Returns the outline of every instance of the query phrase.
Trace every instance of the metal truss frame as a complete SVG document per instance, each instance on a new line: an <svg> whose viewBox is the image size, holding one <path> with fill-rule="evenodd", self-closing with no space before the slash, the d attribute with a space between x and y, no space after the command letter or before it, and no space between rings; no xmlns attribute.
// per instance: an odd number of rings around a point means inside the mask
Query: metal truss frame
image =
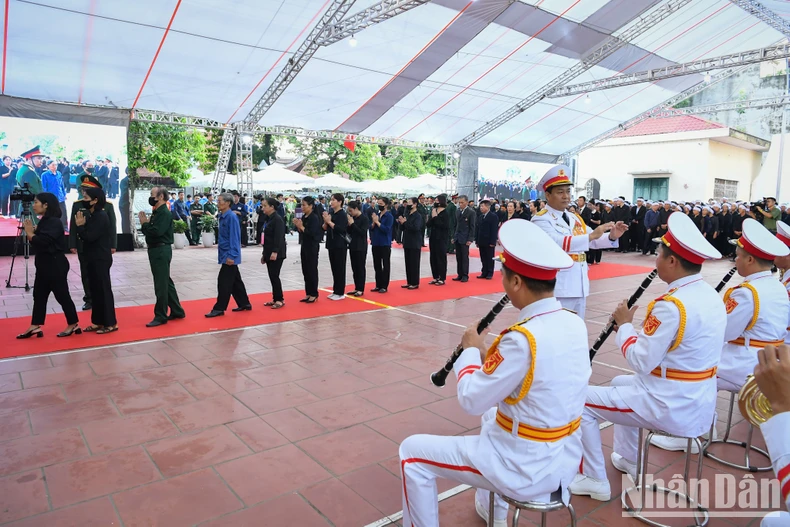
<svg viewBox="0 0 790 527"><path fill-rule="evenodd" d="M730 101L708 105L694 106L682 108L672 108L656 109L651 112L650 118L660 118L673 117L683 115L692 115L713 113L726 111L755 109L771 107L783 106L790 103L790 93L788 95L747 100L738 100Z"/></svg>
<svg viewBox="0 0 790 527"><path fill-rule="evenodd" d="M751 15L775 29L786 37L790 38L790 24L772 10L758 2L753 0L729 0L733 3Z"/></svg>
<svg viewBox="0 0 790 527"><path fill-rule="evenodd" d="M460 162L460 153L457 152L445 151L445 168L444 173L445 191L450 197L457 188L457 184Z"/></svg>
<svg viewBox="0 0 790 527"><path fill-rule="evenodd" d="M232 128L227 128L223 133L222 141L220 148L214 176L212 183L212 189L219 189L223 186L225 177L226 176L235 139L237 135L236 127Z"/></svg>
<svg viewBox="0 0 790 527"><path fill-rule="evenodd" d="M755 64L767 61L790 58L790 43L784 43L780 45L725 55L652 69L644 71L618 75L607 78L566 86L559 88L547 97L553 98L571 96L595 91L608 89L648 82L655 82L666 79L705 72L713 70Z"/></svg>
<svg viewBox="0 0 790 527"><path fill-rule="evenodd" d="M604 44L581 59L577 64L501 114L457 142L453 146L455 150L460 151L466 146L482 138L542 100L555 91L628 44L643 33L689 4L692 0L671 0L633 24L616 37L610 37Z"/></svg>
<svg viewBox="0 0 790 527"><path fill-rule="evenodd" d="M320 46L328 46L355 34L369 27L387 20L429 2L431 0L383 0L370 7L349 16L338 23L327 26L319 37L316 43Z"/></svg>
<svg viewBox="0 0 790 527"><path fill-rule="evenodd" d="M653 116L658 112L666 111L674 105L733 75L744 71L749 66L744 66L739 68L731 68L720 72L711 78L711 82L701 82L642 113L612 128L560 155L560 159L567 164L571 158L580 152L597 144L609 138L613 135L621 131L631 127Z"/></svg>

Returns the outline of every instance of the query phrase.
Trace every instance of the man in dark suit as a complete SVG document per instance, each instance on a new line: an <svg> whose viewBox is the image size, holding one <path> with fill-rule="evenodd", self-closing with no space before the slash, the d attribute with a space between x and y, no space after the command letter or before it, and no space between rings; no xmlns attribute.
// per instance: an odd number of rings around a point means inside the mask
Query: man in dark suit
<svg viewBox="0 0 790 527"><path fill-rule="evenodd" d="M592 212L587 205L587 201L585 196L579 196L577 199L577 203L578 213L586 225L590 226L590 220Z"/></svg>
<svg viewBox="0 0 790 527"><path fill-rule="evenodd" d="M119 168L113 165L113 161L111 159L107 159L106 164L109 172L108 185L108 197L113 198L117 198L119 193Z"/></svg>
<svg viewBox="0 0 790 527"><path fill-rule="evenodd" d="M109 177L109 171L108 167L104 164L104 160L101 158L97 158L96 171L95 176L98 180L103 189L108 189Z"/></svg>
<svg viewBox="0 0 790 527"><path fill-rule="evenodd" d="M636 205L631 208L631 223L629 227L630 241L630 251L637 251L643 248L644 244L645 230L644 224L647 208L645 205L644 199L640 197L637 200Z"/></svg>
<svg viewBox="0 0 790 527"><path fill-rule="evenodd" d="M622 222L626 225L631 225L631 211L629 207L625 205L625 198L621 196L615 200L616 204L613 211L613 220L616 222ZM623 253L628 252L629 246L629 234L627 230L626 233L620 238L619 245L617 252L621 252Z"/></svg>
<svg viewBox="0 0 790 527"><path fill-rule="evenodd" d="M488 200L483 200L480 204L480 210L479 223L475 240L480 252L480 256L482 265L481 274L476 278L481 279L493 279L494 265L493 259L495 252L495 247L497 240L499 220L496 214L490 210L492 203Z"/></svg>
<svg viewBox="0 0 790 527"><path fill-rule="evenodd" d="M458 208L456 212L456 224L453 238L455 249L458 276L452 279L454 281L468 282L469 257L469 248L475 239L476 223L476 214L469 204L468 198L465 194L458 197Z"/></svg>

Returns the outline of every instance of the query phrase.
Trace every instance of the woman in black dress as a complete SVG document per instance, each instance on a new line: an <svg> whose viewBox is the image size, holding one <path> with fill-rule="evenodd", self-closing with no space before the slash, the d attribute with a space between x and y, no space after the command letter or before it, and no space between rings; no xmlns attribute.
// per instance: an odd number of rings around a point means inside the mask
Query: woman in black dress
<svg viewBox="0 0 790 527"><path fill-rule="evenodd" d="M429 241L430 264L433 280L428 283L431 285L445 285L447 270L447 247L449 239L449 219L447 211L446 213L447 198L446 194L440 194L437 198L427 222L427 226L430 230Z"/></svg>
<svg viewBox="0 0 790 527"><path fill-rule="evenodd" d="M106 196L103 190L99 188L84 188L82 201L89 214L81 210L76 213L75 220L78 236L83 242L83 254L87 263L86 268L88 274L92 299L91 326L86 327L84 331L100 334L110 333L118 330L110 275L110 271L113 261L111 245L112 229L108 216L104 209L106 202Z"/></svg>
<svg viewBox="0 0 790 527"><path fill-rule="evenodd" d="M305 285L306 297L299 301L306 303L315 303L318 299L318 264L321 240L323 234L321 226L323 221L314 210L315 200L312 196L306 196L301 200L302 217L294 219L294 224L300 233L301 237L300 259Z"/></svg>
<svg viewBox="0 0 790 527"><path fill-rule="evenodd" d="M26 339L32 336L43 337L43 331L41 327L45 322L48 297L53 292L57 302L61 305L68 324L67 328L56 336L65 337L81 333L77 312L69 293L67 278L70 267L66 257L67 243L60 218L62 213L57 197L51 193L41 193L36 196L32 206L33 213L41 217L35 229L30 219L26 219L24 223L25 233L31 245L35 250L35 261L36 273L33 292L34 301L31 325L26 332L17 336L18 339Z"/></svg>
<svg viewBox="0 0 790 527"><path fill-rule="evenodd" d="M403 244L407 283L400 287L412 290L419 288L420 274L421 251L423 238L422 234L423 220L422 216L418 211L418 198L414 197L407 200L404 215L398 218L398 222L403 230Z"/></svg>

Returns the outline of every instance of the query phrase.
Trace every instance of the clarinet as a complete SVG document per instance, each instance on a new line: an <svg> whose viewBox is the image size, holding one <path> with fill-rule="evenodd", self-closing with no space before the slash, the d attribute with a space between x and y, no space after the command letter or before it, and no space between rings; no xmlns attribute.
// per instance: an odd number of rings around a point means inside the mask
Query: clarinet
<svg viewBox="0 0 790 527"><path fill-rule="evenodd" d="M459 344L443 368L431 375L430 379L433 384L438 387L444 387L448 374L452 371L453 366L464 350L463 345ZM477 329L478 334L481 334L493 321L496 317L506 306L510 302L509 298L506 294L500 300L478 324Z"/></svg>
<svg viewBox="0 0 790 527"><path fill-rule="evenodd" d="M721 291L729 281L735 273L737 271L737 267L733 267L721 280L719 284L717 285L715 289L717 293Z"/></svg>
<svg viewBox="0 0 790 527"><path fill-rule="evenodd" d="M590 349L589 354L591 362L598 351L608 337L610 336L614 329L615 323L612 318L604 329L603 329L598 338ZM633 306L652 282L657 275L658 270L654 269L643 281L638 288L627 301L627 305L629 308Z"/></svg>

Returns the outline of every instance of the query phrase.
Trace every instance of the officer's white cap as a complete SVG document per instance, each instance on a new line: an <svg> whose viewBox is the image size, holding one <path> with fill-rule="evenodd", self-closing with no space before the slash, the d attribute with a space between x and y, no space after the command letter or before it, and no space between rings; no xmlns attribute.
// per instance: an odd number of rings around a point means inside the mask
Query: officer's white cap
<svg viewBox="0 0 790 527"><path fill-rule="evenodd" d="M547 171L538 183L538 191L545 191L555 186L573 185L569 178L571 171L569 167L565 165L556 165Z"/></svg>
<svg viewBox="0 0 790 527"><path fill-rule="evenodd" d="M765 228L761 223L754 219L750 218L743 221L742 230L742 236L735 240L730 240L730 243L742 248L748 253L758 258L771 261L778 257L787 256L790 252L790 248L782 241Z"/></svg>
<svg viewBox="0 0 790 527"><path fill-rule="evenodd" d="M691 219L686 214L674 213L669 216L667 227L668 232L663 236L653 240L665 245L680 257L694 264L702 264L704 260L719 259L722 255L705 238Z"/></svg>
<svg viewBox="0 0 790 527"><path fill-rule="evenodd" d="M572 267L574 262L542 229L531 222L523 219L513 219L503 224L499 231L499 240L504 249L499 258L503 265L512 271L528 278L539 280L555 280L558 270Z"/></svg>
<svg viewBox="0 0 790 527"><path fill-rule="evenodd" d="M777 227L777 238L781 241L786 245L790 246L790 227L785 223L781 221L777 221L776 225Z"/></svg>

